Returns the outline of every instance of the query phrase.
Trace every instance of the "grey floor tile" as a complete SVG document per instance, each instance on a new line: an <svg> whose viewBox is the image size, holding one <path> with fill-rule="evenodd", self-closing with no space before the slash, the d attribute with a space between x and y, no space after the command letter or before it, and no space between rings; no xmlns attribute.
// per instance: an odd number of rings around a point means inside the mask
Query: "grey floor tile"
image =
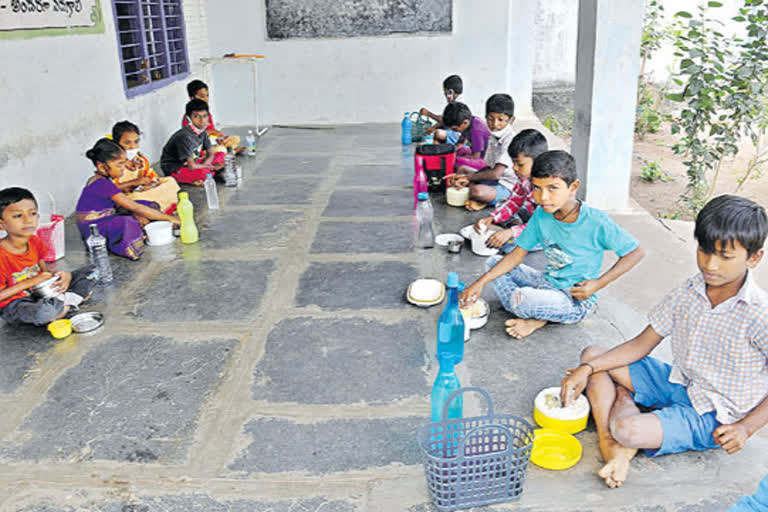
<svg viewBox="0 0 768 512"><path fill-rule="evenodd" d="M0 320L0 354L2 354L2 364L0 364L0 392L7 393L13 392L23 383L28 371L34 366L37 355L50 349L56 342L44 327L38 327L25 325L21 326L11 326Z"/></svg>
<svg viewBox="0 0 768 512"><path fill-rule="evenodd" d="M284 420L262 418L252 420L245 425L245 433L252 441L243 454L229 467L233 470L249 473L263 472L270 473L289 471L307 471L311 473L327 473L356 470L398 463L409 465L422 463L417 438L417 431L429 418L425 410L425 416L390 419L358 420L334 420L311 424L299 424Z"/></svg>
<svg viewBox="0 0 768 512"><path fill-rule="evenodd" d="M311 195L317 187L317 180L303 178L281 178L272 180L256 179L246 181L242 187L235 189L227 203L230 206L288 205L299 204L309 204Z"/></svg>
<svg viewBox="0 0 768 512"><path fill-rule="evenodd" d="M324 309L334 310L345 309L392 309L406 306L405 292L409 284L418 277L418 270L410 265L397 262L371 263L342 263L312 263L300 278L299 287L295 304L300 307L316 305Z"/></svg>
<svg viewBox="0 0 768 512"><path fill-rule="evenodd" d="M216 215L209 216L202 225L203 237L200 242L204 248L223 249L247 246L259 246L262 250L277 246L284 246L298 225L299 214L286 212L272 211L251 211L229 212L223 211Z"/></svg>
<svg viewBox="0 0 768 512"><path fill-rule="evenodd" d="M311 253L388 253L392 254L409 252L413 249L414 225L411 221L394 221L392 222L324 222L320 224L311 248Z"/></svg>
<svg viewBox="0 0 768 512"><path fill-rule="evenodd" d="M230 321L241 322L245 320L249 313L260 305L269 277L275 266L272 261L248 262L200 260L188 260L174 263L165 268L158 279L147 289L140 292L132 298L135 302L136 317L142 321L174 322L195 321Z"/></svg>
<svg viewBox="0 0 768 512"><path fill-rule="evenodd" d="M414 206L413 195L410 190L378 190L370 192L351 189L347 190L338 190L333 193L327 206L322 216L335 218L342 217L370 217L393 216L410 216L414 214Z"/></svg>
<svg viewBox="0 0 768 512"><path fill-rule="evenodd" d="M263 176L278 177L282 175L300 175L321 176L327 174L329 170L330 157L326 155L304 155L299 153L297 154L275 155L266 157L262 163L256 167L255 174L258 176Z"/></svg>
<svg viewBox="0 0 768 512"><path fill-rule="evenodd" d="M87 353L79 364L64 373L49 391L45 402L28 416L21 429L30 436L19 445L5 444L0 452L6 457L21 459L105 459L134 462L177 461L185 456L187 447L194 433L198 412L206 395L213 390L236 344L235 340L193 343L175 343L169 338L156 336L115 337Z"/></svg>
<svg viewBox="0 0 768 512"><path fill-rule="evenodd" d="M340 186L389 186L412 187L413 181L413 172L412 168L405 168L396 164L372 164L368 165L350 165L343 172L338 184Z"/></svg>
<svg viewBox="0 0 768 512"><path fill-rule="evenodd" d="M421 369L425 363L424 333L417 322L408 321L390 325L364 319L315 319L305 317L283 320L272 330L267 339L264 358L259 363L254 372L253 398L275 402L324 403L363 403L376 404L428 393L427 381Z"/></svg>

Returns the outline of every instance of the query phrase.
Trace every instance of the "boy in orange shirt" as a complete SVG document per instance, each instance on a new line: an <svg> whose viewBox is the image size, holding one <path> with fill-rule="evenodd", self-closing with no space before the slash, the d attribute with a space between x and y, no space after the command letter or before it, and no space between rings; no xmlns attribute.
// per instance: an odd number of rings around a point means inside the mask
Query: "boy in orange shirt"
<svg viewBox="0 0 768 512"><path fill-rule="evenodd" d="M24 188L13 187L0 190L0 228L6 232L6 236L0 240L0 315L7 323L26 323L40 326L64 317L72 307L76 307L90 296L92 290L96 283L97 273L92 265L87 265L73 272L60 271L53 273L48 270L46 263L42 258L45 251L44 243L34 234L38 225L37 203L32 193ZM30 294L30 289L55 275L60 279L51 287L59 293L54 297L41 299L33 298Z"/></svg>

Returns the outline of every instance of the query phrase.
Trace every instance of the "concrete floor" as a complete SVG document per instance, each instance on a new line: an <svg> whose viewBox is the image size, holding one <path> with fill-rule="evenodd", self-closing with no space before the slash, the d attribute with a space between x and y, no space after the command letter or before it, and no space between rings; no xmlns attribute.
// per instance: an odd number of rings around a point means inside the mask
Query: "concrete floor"
<svg viewBox="0 0 768 512"><path fill-rule="evenodd" d="M202 234L198 245L151 248L140 263L112 258L117 282L98 291L89 309L105 312L108 323L99 331L55 341L40 329L0 327L0 510L33 512L107 511L111 512L190 511L330 512L431 511L415 431L428 420L430 386L437 369L433 359L436 321L442 308L416 309L403 301L408 282L421 275L441 278L454 269L469 283L483 271L483 260L467 251L450 256L440 249L412 249L412 153L399 145L397 125L314 130L272 129L261 139L257 157L239 157L246 179L241 189L219 188L222 209L206 213L201 189L192 190ZM603 293L598 311L576 326L548 326L522 342L507 338L501 327L506 316L488 287L484 294L493 307L489 325L473 334L458 374L463 384L479 386L491 393L497 411L531 418L533 397L542 388L556 384L586 344L615 345L642 327L644 312L669 288L696 269L686 225L668 229L642 211L616 218L639 238L650 254L640 267ZM734 457L717 451L634 460L629 483L612 491L593 475L600 465L593 429L577 435L585 448L582 460L570 470L555 473L531 466L521 502L476 510L545 511L722 511L755 486L767 471L768 436L759 434ZM476 218L435 198L437 232L454 232ZM74 268L87 260L73 225L68 227L67 257L59 267ZM465 415L483 414L484 407L473 397L465 398Z"/></svg>

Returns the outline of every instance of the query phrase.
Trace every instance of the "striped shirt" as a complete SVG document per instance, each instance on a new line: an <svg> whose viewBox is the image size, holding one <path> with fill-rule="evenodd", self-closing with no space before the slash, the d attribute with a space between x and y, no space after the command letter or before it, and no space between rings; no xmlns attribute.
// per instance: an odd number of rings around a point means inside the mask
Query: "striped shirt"
<svg viewBox="0 0 768 512"><path fill-rule="evenodd" d="M671 291L649 314L650 325L659 335L670 340L673 353L673 363L669 381L686 386L688 395L695 410L700 414L715 411L717 419L721 424L732 424L742 419L768 396L768 294L755 284L749 272L744 284L736 295L713 308L706 294L706 286L703 276L699 273Z"/></svg>

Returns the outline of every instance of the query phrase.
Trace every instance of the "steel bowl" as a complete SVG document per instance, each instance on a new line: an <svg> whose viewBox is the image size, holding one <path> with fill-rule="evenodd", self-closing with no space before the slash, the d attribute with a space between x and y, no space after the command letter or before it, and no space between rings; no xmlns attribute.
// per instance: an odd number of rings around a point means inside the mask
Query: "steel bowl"
<svg viewBox="0 0 768 512"><path fill-rule="evenodd" d="M31 290L32 296L39 299L44 299L54 297L60 293L60 292L53 289L52 285L58 281L60 276L56 275L42 282L35 286Z"/></svg>
<svg viewBox="0 0 768 512"><path fill-rule="evenodd" d="M72 323L72 329L74 332L81 333L89 332L97 329L104 324L104 314L97 312L88 312L86 313L82 313L75 315L70 319Z"/></svg>

